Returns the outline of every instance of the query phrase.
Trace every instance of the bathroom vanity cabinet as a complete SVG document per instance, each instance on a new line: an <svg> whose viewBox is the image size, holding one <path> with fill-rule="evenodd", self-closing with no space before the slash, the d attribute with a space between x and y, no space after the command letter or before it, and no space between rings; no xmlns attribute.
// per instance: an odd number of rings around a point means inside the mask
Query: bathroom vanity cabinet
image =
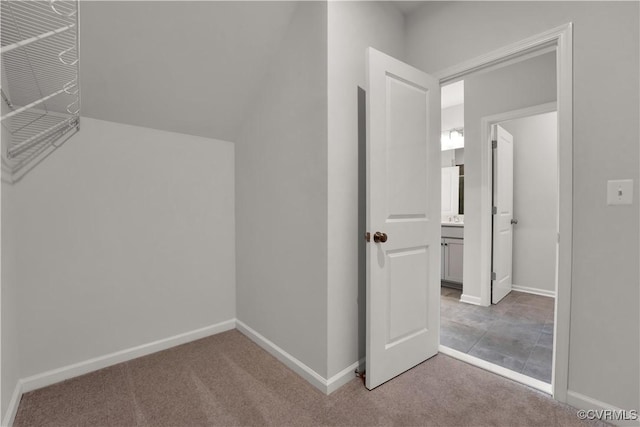
<svg viewBox="0 0 640 427"><path fill-rule="evenodd" d="M442 226L441 253L441 280L447 282L462 285L463 279L463 265L464 227L458 225L456 226Z"/></svg>

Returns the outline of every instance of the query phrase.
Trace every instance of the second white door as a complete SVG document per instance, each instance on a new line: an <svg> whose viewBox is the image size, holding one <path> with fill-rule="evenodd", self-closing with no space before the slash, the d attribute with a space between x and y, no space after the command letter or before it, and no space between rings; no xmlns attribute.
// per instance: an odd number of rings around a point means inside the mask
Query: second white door
<svg viewBox="0 0 640 427"><path fill-rule="evenodd" d="M494 128L493 151L493 251L492 263L493 267L492 278L492 303L496 304L512 291L512 267L513 231L513 136L500 126L496 124Z"/></svg>

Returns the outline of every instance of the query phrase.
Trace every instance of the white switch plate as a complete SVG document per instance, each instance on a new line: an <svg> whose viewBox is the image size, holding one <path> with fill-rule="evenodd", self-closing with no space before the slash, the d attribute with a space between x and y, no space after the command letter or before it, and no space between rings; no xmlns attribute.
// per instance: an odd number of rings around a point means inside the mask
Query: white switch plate
<svg viewBox="0 0 640 427"><path fill-rule="evenodd" d="M627 205L632 204L633 188L633 180L627 179L629 180L609 180L607 184L607 205Z"/></svg>

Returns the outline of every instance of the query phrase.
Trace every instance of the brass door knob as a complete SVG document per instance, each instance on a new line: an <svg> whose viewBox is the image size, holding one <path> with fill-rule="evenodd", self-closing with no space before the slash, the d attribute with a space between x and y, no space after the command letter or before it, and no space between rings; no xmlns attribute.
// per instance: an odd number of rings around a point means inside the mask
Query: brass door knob
<svg viewBox="0 0 640 427"><path fill-rule="evenodd" d="M386 233L378 232L377 231L374 235L374 242L379 243L383 243L387 241L388 237Z"/></svg>

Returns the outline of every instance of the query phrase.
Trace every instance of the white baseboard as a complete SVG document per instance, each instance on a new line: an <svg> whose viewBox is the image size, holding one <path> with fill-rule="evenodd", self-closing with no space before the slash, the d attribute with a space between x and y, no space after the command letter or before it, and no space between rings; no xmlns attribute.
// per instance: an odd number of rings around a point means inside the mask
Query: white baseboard
<svg viewBox="0 0 640 427"><path fill-rule="evenodd" d="M220 323L162 339L149 343L116 352L31 376L20 380L22 383L22 393L27 392L91 372L163 350L209 336L226 331L231 330L235 328L235 319L231 319Z"/></svg>
<svg viewBox="0 0 640 427"><path fill-rule="evenodd" d="M475 305L482 305L481 302L481 298L479 297L471 296L467 294L462 294L460 298L461 303L462 302L467 303Z"/></svg>
<svg viewBox="0 0 640 427"><path fill-rule="evenodd" d="M127 349L59 368L18 380L2 424L3 427L12 425L16 415L22 394L34 390L120 363L223 332L233 329L237 329L261 347L273 355L284 364L324 393L329 394L353 379L355 375L354 370L364 365L364 359L356 362L330 378L326 379L242 322L236 319L231 319L220 323Z"/></svg>
<svg viewBox="0 0 640 427"><path fill-rule="evenodd" d="M349 366L327 380L327 389L326 394L330 394L355 378L355 370L358 369L361 373L365 364L365 359L363 358Z"/></svg>
<svg viewBox="0 0 640 427"><path fill-rule="evenodd" d="M441 345L439 347L439 352L488 371L536 389L551 395L552 393L552 385L547 383L489 362L484 360L445 346Z"/></svg>
<svg viewBox="0 0 640 427"><path fill-rule="evenodd" d="M326 379L311 368L293 356L259 333L241 321L236 319L236 328L254 342L272 355L282 363L299 375L315 387L325 394L329 394L348 382L355 377L355 369L361 367L362 361L355 362L350 366L328 379Z"/></svg>
<svg viewBox="0 0 640 427"><path fill-rule="evenodd" d="M531 294L543 296L555 298L557 296L556 295L555 291L544 290L542 289L534 288L523 286L519 286L514 284L513 286L512 284L512 290Z"/></svg>
<svg viewBox="0 0 640 427"><path fill-rule="evenodd" d="M590 410L606 410L615 411L621 413L622 409L606 403L597 400L571 390L567 390L567 399L566 403L579 409ZM640 426L640 420L635 420L623 421L603 419L602 421L619 426ZM627 412L633 409L640 410L640 408L627 408Z"/></svg>
<svg viewBox="0 0 640 427"><path fill-rule="evenodd" d="M22 380L18 380L16 384L15 388L9 403L3 420L2 421L2 427L8 427L12 426L16 416L18 408L23 392L23 385Z"/></svg>

